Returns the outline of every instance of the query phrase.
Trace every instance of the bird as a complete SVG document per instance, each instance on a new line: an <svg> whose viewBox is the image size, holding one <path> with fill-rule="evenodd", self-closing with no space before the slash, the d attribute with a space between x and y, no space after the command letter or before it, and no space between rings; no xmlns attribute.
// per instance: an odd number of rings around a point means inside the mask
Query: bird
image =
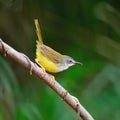
<svg viewBox="0 0 120 120"><path fill-rule="evenodd" d="M36 47L36 56L35 60L38 65L42 67L43 70L51 73L55 73L63 71L74 65L79 64L83 64L80 62L76 61L71 57L67 55L63 55L60 53L56 51L50 47L44 44L43 42L40 26L38 20L39 19L34 19L35 26L36 28L36 32L38 39L36 42L37 42Z"/></svg>

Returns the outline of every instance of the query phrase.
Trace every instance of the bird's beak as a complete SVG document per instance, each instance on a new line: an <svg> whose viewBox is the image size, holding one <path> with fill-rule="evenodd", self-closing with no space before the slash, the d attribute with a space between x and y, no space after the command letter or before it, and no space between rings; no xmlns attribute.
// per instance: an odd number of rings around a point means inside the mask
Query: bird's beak
<svg viewBox="0 0 120 120"><path fill-rule="evenodd" d="M81 64L82 66L83 63L76 61L75 60L75 64Z"/></svg>

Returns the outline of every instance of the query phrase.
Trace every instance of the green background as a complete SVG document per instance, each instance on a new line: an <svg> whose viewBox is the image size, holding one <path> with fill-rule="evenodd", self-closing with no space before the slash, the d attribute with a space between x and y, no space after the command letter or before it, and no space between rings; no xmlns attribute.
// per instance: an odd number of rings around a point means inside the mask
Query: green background
<svg viewBox="0 0 120 120"><path fill-rule="evenodd" d="M0 0L0 37L8 44L17 50L25 54L34 62L35 57L36 41L37 37L35 32L34 19L38 18L41 26L43 39L45 44L53 48L63 54L66 54L83 63L83 65L78 65L74 66L67 70L60 73L54 74L58 82L73 95L77 97L80 101L83 106L89 111L96 120L119 120L120 118L120 47L120 0L73 0L25 0ZM41 81L33 75L30 75L28 71L24 68L9 58L0 53L0 120L70 120L77 120L77 114L67 105L63 102L59 96Z"/></svg>

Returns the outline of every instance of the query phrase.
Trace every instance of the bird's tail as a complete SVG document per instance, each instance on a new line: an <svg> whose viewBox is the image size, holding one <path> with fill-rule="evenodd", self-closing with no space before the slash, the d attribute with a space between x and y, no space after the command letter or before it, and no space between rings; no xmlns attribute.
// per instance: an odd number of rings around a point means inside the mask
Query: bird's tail
<svg viewBox="0 0 120 120"><path fill-rule="evenodd" d="M42 36L40 26L38 20L39 19L34 19L35 27L36 27L36 31L38 38L40 46L41 45L43 44Z"/></svg>

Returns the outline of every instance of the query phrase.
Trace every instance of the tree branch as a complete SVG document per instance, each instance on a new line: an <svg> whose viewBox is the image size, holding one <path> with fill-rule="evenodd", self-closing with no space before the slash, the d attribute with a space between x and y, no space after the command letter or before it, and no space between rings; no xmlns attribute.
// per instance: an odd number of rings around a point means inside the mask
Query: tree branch
<svg viewBox="0 0 120 120"><path fill-rule="evenodd" d="M82 120L95 120L92 117L80 103L77 98L71 95L56 81L54 85L53 84L51 76L48 74L46 73L44 76L44 71L34 63L25 55L24 54L17 51L8 45L0 39L0 50L4 55L9 57L13 59L15 61L20 64L24 67L30 71L30 73L35 75L36 76L55 91L66 103L78 113L78 119L82 118Z"/></svg>

